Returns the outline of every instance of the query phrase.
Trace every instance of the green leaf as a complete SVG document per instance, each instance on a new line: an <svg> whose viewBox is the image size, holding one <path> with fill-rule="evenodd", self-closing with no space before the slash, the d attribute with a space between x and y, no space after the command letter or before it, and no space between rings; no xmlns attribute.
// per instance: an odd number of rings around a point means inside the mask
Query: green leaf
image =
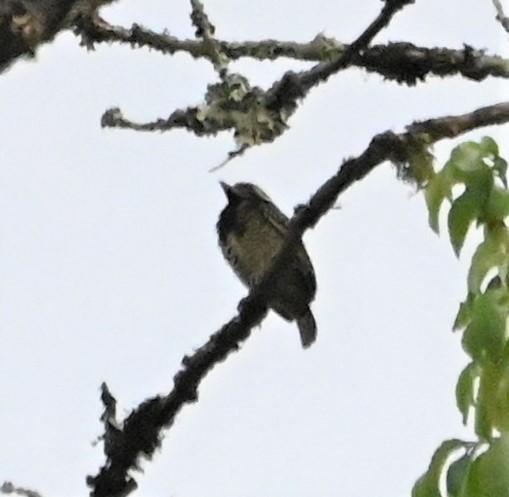
<svg viewBox="0 0 509 497"><path fill-rule="evenodd" d="M493 437L494 430L499 433L509 432L509 366L507 352L505 352L503 359L497 363L486 362L481 371L478 391L476 401L476 431L481 438L489 440Z"/></svg>
<svg viewBox="0 0 509 497"><path fill-rule="evenodd" d="M451 171L450 173L453 177L456 183L464 183L465 185L475 187L481 183L483 184L490 181L493 177L490 168L485 162L487 154L478 143L472 142L465 142L454 149L448 162Z"/></svg>
<svg viewBox="0 0 509 497"><path fill-rule="evenodd" d="M494 178L492 170L488 166L484 166L482 170L470 173L466 176L464 182L468 190L475 191L483 205L484 206L487 201L492 190L494 186Z"/></svg>
<svg viewBox="0 0 509 497"><path fill-rule="evenodd" d="M469 292L465 301L461 303L453 325L453 331L456 331L465 328L471 320L471 310L475 299L475 295Z"/></svg>
<svg viewBox="0 0 509 497"><path fill-rule="evenodd" d="M461 144L454 148L452 152L449 160L459 171L468 172L476 171L480 169L484 166L483 159L486 156L480 144L472 141L468 141Z"/></svg>
<svg viewBox="0 0 509 497"><path fill-rule="evenodd" d="M481 370L478 392L477 393L475 416L476 414L475 427L476 433L480 438L488 441L492 439L495 433L504 433L509 431L509 419L508 415L509 411L508 380L508 358L506 354L501 362L496 363L490 362L486 362Z"/></svg>
<svg viewBox="0 0 509 497"><path fill-rule="evenodd" d="M492 437L492 425L488 410L489 396L486 390L486 384L482 380L479 385L479 390L477 394L475 414L475 423L474 427L476 435L482 440L490 440Z"/></svg>
<svg viewBox="0 0 509 497"><path fill-rule="evenodd" d="M447 472L446 485L448 497L461 497L468 482L468 476L473 461L472 457L468 452L466 454L450 465L450 466Z"/></svg>
<svg viewBox="0 0 509 497"><path fill-rule="evenodd" d="M484 137L483 137L479 143L481 151L486 155L491 155L495 157L499 156L499 150L498 145L494 139L490 137L486 136Z"/></svg>
<svg viewBox="0 0 509 497"><path fill-rule="evenodd" d="M482 454L472 463L469 474L466 489L465 487L464 497L505 497L509 496L509 438L508 434L503 434L500 438L493 440L487 451Z"/></svg>
<svg viewBox="0 0 509 497"><path fill-rule="evenodd" d="M470 362L464 369L460 375L456 387L456 403L462 415L463 424L467 424L468 416L471 407L474 406L475 401L474 394L474 382L479 374L478 367L474 362Z"/></svg>
<svg viewBox="0 0 509 497"><path fill-rule="evenodd" d="M443 442L433 455L427 472L418 479L412 490L412 497L441 497L439 486L440 477L444 467L450 455L458 449L464 446L464 442L457 439L451 439Z"/></svg>
<svg viewBox="0 0 509 497"><path fill-rule="evenodd" d="M494 400L496 409L495 418L495 422L498 429L505 432L509 431L509 356L508 352L509 344L507 344L505 349L503 362L496 369L496 375L494 379L495 386L494 389L495 398Z"/></svg>
<svg viewBox="0 0 509 497"><path fill-rule="evenodd" d="M482 363L486 357L495 363L501 358L506 342L506 321L507 313L505 308L496 301L500 294L495 291L489 291L484 294L478 295L473 304L471 312L471 320L466 329L463 336L462 344L466 352L476 361Z"/></svg>
<svg viewBox="0 0 509 497"><path fill-rule="evenodd" d="M425 198L428 210L429 218L429 224L433 231L439 234L439 213L443 202L446 198L450 198L451 194L452 185L450 176L442 172L435 175L428 183L425 190Z"/></svg>
<svg viewBox="0 0 509 497"><path fill-rule="evenodd" d="M450 170L449 174L452 176L454 183L463 183L469 189L476 190L482 195L488 198L489 193L493 187L494 181L493 173L491 169L486 163L485 159L493 157L491 153L486 153L480 144L473 142L467 142L454 149L449 160L447 165Z"/></svg>
<svg viewBox="0 0 509 497"><path fill-rule="evenodd" d="M497 156L494 160L493 170L498 174L498 176L501 180L505 188L508 188L507 175L508 164L506 160L502 158Z"/></svg>
<svg viewBox="0 0 509 497"><path fill-rule="evenodd" d="M467 189L463 194L454 201L449 212L448 219L448 224L450 239L456 256L458 256L462 248L469 228L473 221L477 219L483 207L484 200L474 191Z"/></svg>
<svg viewBox="0 0 509 497"><path fill-rule="evenodd" d="M507 240L503 233L499 234L494 232L488 232L485 241L478 246L473 256L467 279L469 293L478 294L481 290L481 286L487 274L492 268L501 266L508 263L507 246Z"/></svg>
<svg viewBox="0 0 509 497"><path fill-rule="evenodd" d="M486 211L486 215L489 220L497 220L504 221L507 216L509 216L509 191L498 187L494 187L491 191L488 200Z"/></svg>

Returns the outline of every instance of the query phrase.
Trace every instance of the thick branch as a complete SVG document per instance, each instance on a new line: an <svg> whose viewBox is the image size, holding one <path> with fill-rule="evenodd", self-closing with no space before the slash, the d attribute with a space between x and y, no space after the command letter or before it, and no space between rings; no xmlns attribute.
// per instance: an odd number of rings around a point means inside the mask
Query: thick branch
<svg viewBox="0 0 509 497"><path fill-rule="evenodd" d="M458 50L442 47L431 48L421 47L405 42L374 45L365 49L353 58L351 65L379 74L385 79L413 85L430 75L443 76L461 75L467 78L480 81L489 77L509 77L509 61L499 56L486 54L483 50L468 47ZM323 62L342 57L351 46L334 39L320 35L308 43L300 43L291 41L269 40L234 42L216 40L222 53L230 59L235 60L246 57L262 61L289 58L302 61ZM147 47L165 54L187 53L194 58L208 58L209 50L202 40L179 39L167 33L160 34L133 23L130 29L104 23L80 25L80 31L87 39L87 43L124 43L132 46Z"/></svg>
<svg viewBox="0 0 509 497"><path fill-rule="evenodd" d="M23 56L33 57L38 46L43 43L52 40L58 32L68 26L71 21L81 15L90 15L103 4L110 3L115 0L3 0L0 4L0 73L4 70L16 59Z"/></svg>
<svg viewBox="0 0 509 497"><path fill-rule="evenodd" d="M211 336L207 343L190 356L186 356L182 362L182 369L175 375L173 390L166 396L158 396L144 402L129 415L122 429L117 423L105 422L105 444L108 460L97 476L88 479L94 497L125 495L130 489L135 487L135 481L129 474L129 470L137 468L137 461L141 454L151 457L160 444L161 430L170 427L184 405L197 401L199 384L215 365L223 361L229 354L238 350L242 342L250 335L251 329L262 321L267 312L265 297L266 290L278 276L305 230L315 226L320 219L335 203L338 196L357 181L363 178L378 165L388 160L400 162L410 160L416 142L421 141L430 144L444 138L451 138L476 128L509 122L509 101L473 111L468 114L444 117L411 124L404 133L398 134L388 131L375 136L367 148L359 157L346 160L335 175L325 182L304 206L300 207L290 221L288 233L285 244L260 283L239 305L238 315ZM104 405L111 410L111 399Z"/></svg>

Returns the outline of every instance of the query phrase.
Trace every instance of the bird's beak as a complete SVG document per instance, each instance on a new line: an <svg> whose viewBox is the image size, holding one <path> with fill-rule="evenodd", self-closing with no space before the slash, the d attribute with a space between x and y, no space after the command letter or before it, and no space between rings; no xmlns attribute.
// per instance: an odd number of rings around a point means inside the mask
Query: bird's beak
<svg viewBox="0 0 509 497"><path fill-rule="evenodd" d="M220 181L220 184L223 190L227 197L229 197L231 192L231 186L226 183L222 181Z"/></svg>

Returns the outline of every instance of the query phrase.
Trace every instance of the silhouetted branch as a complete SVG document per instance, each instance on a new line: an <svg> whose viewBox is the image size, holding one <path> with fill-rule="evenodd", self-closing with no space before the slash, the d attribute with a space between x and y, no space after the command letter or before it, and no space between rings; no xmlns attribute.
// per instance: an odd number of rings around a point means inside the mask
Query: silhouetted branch
<svg viewBox="0 0 509 497"><path fill-rule="evenodd" d="M209 338L208 342L189 356L184 357L181 370L174 376L174 388L167 396L157 396L149 399L132 411L121 429L116 422L114 428L106 427L106 436L110 441L107 452L107 461L97 476L87 478L94 497L126 495L126 487L135 488L136 484L129 471L138 467L138 460L141 455L150 458L161 442L161 431L173 424L176 416L185 404L195 402L198 397L198 387L205 376L231 353L238 350L242 342L248 338L253 327L261 323L267 312L265 295L290 257L305 230L313 227L336 202L338 196L359 180L363 178L377 166L388 160L400 164L411 159L417 143L424 143L428 146L444 138L452 138L477 128L509 122L509 101L476 110L468 114L442 117L414 123L408 126L406 132L399 134L387 131L374 137L367 148L359 157L346 160L335 175L326 181L304 206L300 206L290 221L286 240L284 245L260 283L241 301L237 315ZM105 406L111 405L111 400Z"/></svg>
<svg viewBox="0 0 509 497"><path fill-rule="evenodd" d="M82 15L91 16L101 5L109 3L115 0L1 0L0 5L0 72L4 70L15 60L20 57L33 57L39 45L52 39L62 29L66 28L72 20Z"/></svg>
<svg viewBox="0 0 509 497"><path fill-rule="evenodd" d="M87 478L87 483L92 489L91 496L96 497L123 497L136 488L136 482L128 471L138 468L138 460L141 455L150 458L161 442L161 430L172 426L176 416L185 404L195 402L198 397L198 386L211 369L239 347L250 334L252 328L261 322L267 313L266 296L275 279L280 268L284 266L305 229L311 227L332 205L341 189L334 194L337 181L333 177L313 197L308 205L302 207L290 222L288 235L283 248L261 281L238 306L238 315L210 337L209 341L192 355L183 359L182 368L175 376L173 390L165 397L158 396L144 402L129 415L122 428L117 421L110 422L112 412L114 417L115 400L104 384L102 398L106 410L102 418L105 428L104 440L107 460L97 476ZM387 0L380 14L350 47L340 60L325 65L322 76L327 78L333 71L352 60L356 52L367 46L376 34L388 24L393 15L412 0ZM289 72L264 95L266 108L280 113L295 109L297 100L309 89L301 86L305 80L300 78L310 72L296 74ZM388 156L387 145L395 134L387 133L375 139L359 161L362 166L364 162L369 165L363 176L376 165L380 147ZM208 21L197 0L192 0L195 25L199 26L199 32L211 29ZM228 79L212 88L220 98L225 86L233 84L235 76L239 79L238 84L248 90L248 82L240 76L230 75ZM349 172L346 162L338 173L341 178L342 171ZM255 101L260 107L260 97ZM209 101L209 105L214 105L214 101Z"/></svg>
<svg viewBox="0 0 509 497"><path fill-rule="evenodd" d="M0 4L0 70L5 69L12 61L21 56L33 56L37 47L41 43L50 39L56 34L61 24L78 0L61 0L57 2L48 0L39 2L31 0L6 0Z"/></svg>

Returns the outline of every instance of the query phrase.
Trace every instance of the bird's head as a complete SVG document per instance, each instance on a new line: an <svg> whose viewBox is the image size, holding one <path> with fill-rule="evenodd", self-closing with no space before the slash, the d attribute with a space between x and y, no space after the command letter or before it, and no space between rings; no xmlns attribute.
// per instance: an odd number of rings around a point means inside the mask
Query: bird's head
<svg viewBox="0 0 509 497"><path fill-rule="evenodd" d="M237 183L232 186L221 181L220 184L227 197L230 204L237 204L243 202L255 203L266 202L271 202L271 201L267 194L257 186L250 183Z"/></svg>

